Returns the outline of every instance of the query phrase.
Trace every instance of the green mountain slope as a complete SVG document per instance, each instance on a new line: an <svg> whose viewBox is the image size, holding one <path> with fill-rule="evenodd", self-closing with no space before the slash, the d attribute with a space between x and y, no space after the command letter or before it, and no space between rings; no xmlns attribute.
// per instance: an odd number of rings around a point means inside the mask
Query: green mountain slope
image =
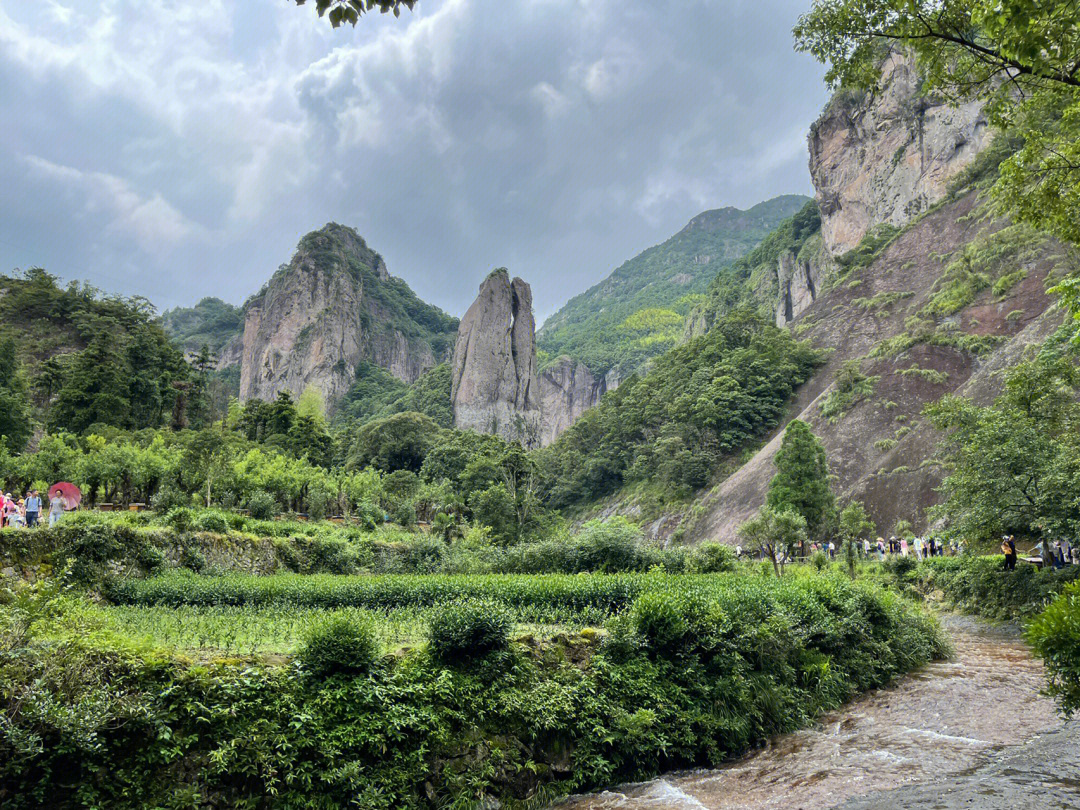
<svg viewBox="0 0 1080 810"><path fill-rule="evenodd" d="M566 355L585 363L594 373L602 374L614 368L623 376L641 369L648 360L672 348L682 337L684 316L699 302L720 270L753 249L779 223L796 213L809 199L800 195L784 195L761 203L744 212L731 207L707 211L695 217L684 229L663 243L646 250L619 267L603 281L574 298L546 321L537 336L542 359Z"/></svg>
<svg viewBox="0 0 1080 810"><path fill-rule="evenodd" d="M185 350L197 353L204 346L208 346L211 351L216 353L234 337L242 331L243 323L242 309L214 297L205 297L193 307L179 307L166 311L161 318L161 326L171 340Z"/></svg>

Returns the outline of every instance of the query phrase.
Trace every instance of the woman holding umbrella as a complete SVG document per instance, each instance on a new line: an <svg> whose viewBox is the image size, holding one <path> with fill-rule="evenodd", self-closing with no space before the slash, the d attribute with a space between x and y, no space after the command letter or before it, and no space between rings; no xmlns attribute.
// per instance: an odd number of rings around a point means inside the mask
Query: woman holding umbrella
<svg viewBox="0 0 1080 810"><path fill-rule="evenodd" d="M53 526L60 518L64 511L76 508L81 500L81 492L77 486L67 482L58 482L51 487L48 492L50 508L49 515L49 525Z"/></svg>

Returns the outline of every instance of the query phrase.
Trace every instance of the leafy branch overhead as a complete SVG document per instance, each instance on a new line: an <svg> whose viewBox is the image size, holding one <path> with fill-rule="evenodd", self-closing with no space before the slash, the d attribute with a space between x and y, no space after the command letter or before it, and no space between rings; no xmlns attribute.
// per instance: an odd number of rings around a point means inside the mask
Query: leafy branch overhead
<svg viewBox="0 0 1080 810"><path fill-rule="evenodd" d="M382 13L392 12L395 17L400 16L402 6L412 10L417 0L315 0L316 9L320 17L327 16L332 26L336 28L345 22L355 26L362 14L378 9ZM305 5L309 0L296 0L297 5Z"/></svg>

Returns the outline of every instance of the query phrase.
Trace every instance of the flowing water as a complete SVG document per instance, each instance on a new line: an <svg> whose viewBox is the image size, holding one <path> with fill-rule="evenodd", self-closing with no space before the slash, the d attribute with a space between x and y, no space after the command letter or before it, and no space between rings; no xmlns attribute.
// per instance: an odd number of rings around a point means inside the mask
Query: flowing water
<svg viewBox="0 0 1080 810"><path fill-rule="evenodd" d="M952 637L956 653L952 660L933 663L906 677L892 687L872 692L823 717L816 727L776 738L762 749L717 769L672 773L646 783L612 789L594 795L573 797L558 805L559 810L741 810L832 808L845 802L907 785L991 777L980 773L1040 733L1064 728L1050 701L1038 693L1044 682L1041 663L1033 659L1016 633L958 617L947 617L944 624ZM1000 805L977 798L995 791L983 785L954 805L941 799L945 789L931 791L933 802L918 807L1031 807L1031 803L1013 795ZM888 808L902 806L897 796L858 806ZM1077 804L1055 802L1045 807L1080 807L1080 781L1075 782ZM1013 767L1006 778L1023 784L1023 767Z"/></svg>

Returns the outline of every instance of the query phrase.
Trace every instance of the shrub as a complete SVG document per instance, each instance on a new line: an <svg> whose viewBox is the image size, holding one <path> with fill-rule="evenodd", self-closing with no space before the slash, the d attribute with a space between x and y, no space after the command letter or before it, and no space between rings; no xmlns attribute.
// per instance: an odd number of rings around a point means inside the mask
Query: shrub
<svg viewBox="0 0 1080 810"><path fill-rule="evenodd" d="M891 555L884 561L883 566L887 573L891 575L898 583L904 583L911 580L918 565L918 560L913 556Z"/></svg>
<svg viewBox="0 0 1080 810"><path fill-rule="evenodd" d="M719 542L709 541L702 543L692 550L688 566L690 571L696 573L716 573L736 570L736 556L734 551L731 547Z"/></svg>
<svg viewBox="0 0 1080 810"><path fill-rule="evenodd" d="M278 512L278 506L276 501L269 493L264 490L257 490L250 495L248 499L247 506L250 511L253 518L261 520L268 520L273 518Z"/></svg>
<svg viewBox="0 0 1080 810"><path fill-rule="evenodd" d="M1080 583L1072 583L1029 626L1026 634L1036 653L1044 659L1049 686L1048 693L1057 699L1062 710L1067 716L1071 716L1080 706Z"/></svg>
<svg viewBox="0 0 1080 810"><path fill-rule="evenodd" d="M811 555L810 562L815 568L819 572L823 571L828 566L829 558L825 551L818 551Z"/></svg>
<svg viewBox="0 0 1080 810"><path fill-rule="evenodd" d="M195 522L199 530L219 534L226 534L230 528L226 516L219 512L213 511L207 511L200 515Z"/></svg>
<svg viewBox="0 0 1080 810"><path fill-rule="evenodd" d="M587 522L576 539L579 556L579 570L595 572L613 572L634 570L640 564L639 546L641 542L641 531L623 517L616 517L605 521L596 520Z"/></svg>
<svg viewBox="0 0 1080 810"><path fill-rule="evenodd" d="M380 651L373 624L368 620L353 616L335 616L318 625L307 637L298 653L297 658L305 672L314 677L321 678L337 675L353 676L368 673L379 659Z"/></svg>
<svg viewBox="0 0 1080 810"><path fill-rule="evenodd" d="M170 509L163 519L163 523L168 526L179 532L189 532L193 527L193 511L188 507L178 506Z"/></svg>
<svg viewBox="0 0 1080 810"><path fill-rule="evenodd" d="M189 496L173 486L162 486L151 498L151 506L156 512L164 514L174 508L187 506L189 502Z"/></svg>
<svg viewBox="0 0 1080 810"><path fill-rule="evenodd" d="M189 546L186 546L182 549L179 561L179 565L196 573L203 571L207 565L205 557L199 550Z"/></svg>
<svg viewBox="0 0 1080 810"><path fill-rule="evenodd" d="M631 624L636 631L646 642L651 649L661 650L670 648L681 642L687 634L688 625L677 603L669 594L659 593L647 593L636 599L630 611Z"/></svg>
<svg viewBox="0 0 1080 810"><path fill-rule="evenodd" d="M409 527L415 525L417 521L416 509L410 501L402 501L395 506L391 514L392 521L403 527Z"/></svg>
<svg viewBox="0 0 1080 810"><path fill-rule="evenodd" d="M328 513L330 498L329 494L324 490L320 488L315 488L310 491L307 498L308 509L307 513L310 520L319 521L325 519Z"/></svg>
<svg viewBox="0 0 1080 810"><path fill-rule="evenodd" d="M456 664L482 658L508 647L512 622L505 608L497 602L484 599L473 601L447 604L434 613L429 623L429 645L434 658L446 664Z"/></svg>

